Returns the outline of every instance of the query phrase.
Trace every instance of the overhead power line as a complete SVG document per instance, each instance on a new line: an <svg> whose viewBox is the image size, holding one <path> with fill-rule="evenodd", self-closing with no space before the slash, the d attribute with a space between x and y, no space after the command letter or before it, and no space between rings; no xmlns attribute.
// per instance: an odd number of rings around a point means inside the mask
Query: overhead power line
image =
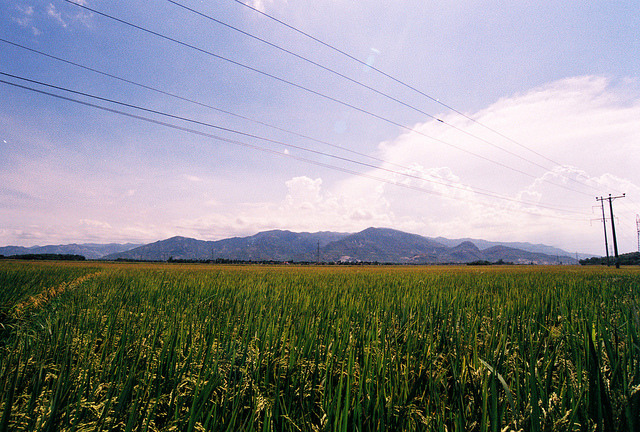
<svg viewBox="0 0 640 432"><path fill-rule="evenodd" d="M213 110L217 112L238 118L290 134L297 137L338 149L345 152L349 153L404 170L414 172L418 172L425 176L442 180L445 185L455 183L432 175L419 169L398 164L345 147L336 144L321 140L265 122L226 110L169 92L131 80L53 55L1 38L0 42L6 43L19 48L80 68L117 80L167 96ZM454 184L473 190L484 192L488 194L499 195L491 191L459 182Z"/></svg>
<svg viewBox="0 0 640 432"><path fill-rule="evenodd" d="M351 83L364 88L423 115L436 121L465 135L491 146L521 160L544 170L551 170L548 166L540 164L492 142L467 131L453 124L384 92L322 64L296 53L277 44L273 43L221 20L189 7L174 0L167 0L168 2L194 14L239 33L247 37L251 38L303 61L348 81ZM578 183L575 179L567 178Z"/></svg>
<svg viewBox="0 0 640 432"><path fill-rule="evenodd" d="M489 126L477 120L452 106L406 82L364 61L357 57L294 26L267 13L260 10L241 0L231 0L299 34L323 46L368 68L398 84L457 114L477 125L518 146L555 165L562 166L565 165L556 161ZM588 184L569 177L565 177L570 180L593 189L598 190L596 188ZM175 4L177 3L172 0L167 0ZM435 119L441 121L443 120Z"/></svg>
<svg viewBox="0 0 640 432"><path fill-rule="evenodd" d="M0 80L1 83L87 106L157 124L223 141L290 157L294 159L304 161L324 167L380 181L387 183L436 195L446 198L459 200L460 199L419 187L396 182L379 177L289 154L255 145L232 140L181 126L122 111L75 99L3 80ZM1 75L68 92L118 105L199 125L213 128L301 150L370 168L386 172L433 183L439 183L424 178L383 168L342 157L246 133L179 116L126 103L48 84L2 72ZM552 210L570 213L580 214L580 213L556 207L542 205L537 203L529 203L524 201L496 195L490 195L457 187L465 191L487 196L494 198L548 210ZM540 216L540 214L520 209L506 209L512 211ZM543 215L548 217L571 220L584 220L557 216ZM485 206L496 207L487 203L476 202ZM452 185L444 184L445 187L457 188Z"/></svg>
<svg viewBox="0 0 640 432"><path fill-rule="evenodd" d="M214 53L210 51L160 33L129 22L81 4L76 3L70 0L63 0L73 5L87 10L104 17L128 26L153 35L210 56L220 60L228 62L237 66L276 80L283 83L352 109L405 130L419 135L431 140L445 145L483 160L509 170L534 179L539 179L536 175L532 174L466 149L438 138L431 136L413 128L349 103L315 90L309 88L273 74ZM544 182L566 190L588 196L592 195L543 178Z"/></svg>

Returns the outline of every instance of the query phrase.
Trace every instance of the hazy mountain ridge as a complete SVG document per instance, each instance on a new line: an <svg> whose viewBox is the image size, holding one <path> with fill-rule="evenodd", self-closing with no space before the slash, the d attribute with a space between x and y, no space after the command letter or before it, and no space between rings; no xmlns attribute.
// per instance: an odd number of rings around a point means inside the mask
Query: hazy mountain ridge
<svg viewBox="0 0 640 432"><path fill-rule="evenodd" d="M0 247L0 254L5 256L31 254L60 254L81 255L88 259L99 259L107 255L123 252L141 246L140 244L127 243L121 244L114 243L104 244L89 243L79 244L73 244L36 246L29 247L11 246Z"/></svg>
<svg viewBox="0 0 640 432"><path fill-rule="evenodd" d="M321 250L321 256L323 261L356 261L406 263L415 261L417 257L424 257L426 262L432 261L439 255L446 251L446 246L421 236L390 229L378 228L369 228L358 233L352 234L331 243Z"/></svg>
<svg viewBox="0 0 640 432"><path fill-rule="evenodd" d="M205 241L182 237L175 237L102 257L108 260L124 259L164 261L170 259L213 260L220 259L254 261L279 261L312 262L318 259L323 262L371 262L413 264L462 263L477 261L486 261L495 262L499 260L521 264L556 264L561 262L567 264L577 264L576 260L567 252L552 255L509 247L501 243L485 249L478 248L476 244L470 241L463 241L452 247L430 238L386 228L369 228L357 233L338 233L332 232L302 233L280 230L265 231L248 237L237 237L215 241Z"/></svg>
<svg viewBox="0 0 640 432"><path fill-rule="evenodd" d="M0 247L0 255L8 256L23 254L73 254L82 255L89 259L115 260L120 259L163 261L170 259L205 260L225 259L229 260L314 262L318 259L324 262L373 262L415 264L460 263L483 261L495 262L500 260L516 263L554 264L558 263L573 264L578 263L571 253L549 246L526 243L492 242L483 240L432 238L386 228L369 228L357 233L319 232L315 233L274 230L262 232L246 237L236 237L214 241L206 241L178 236L143 245L133 244L97 244L93 243L26 247L12 246Z"/></svg>
<svg viewBox="0 0 640 432"><path fill-rule="evenodd" d="M575 257L575 252L572 253L555 247L542 244L536 244L525 242L500 242L469 238L449 239L442 237L436 237L434 238L428 237L447 246L452 247L464 242L471 242L480 249L484 250L494 246L504 246L525 251L549 255L564 256L571 256ZM593 254L579 253L578 254L579 259L593 257Z"/></svg>
<svg viewBox="0 0 640 432"><path fill-rule="evenodd" d="M204 241L181 237L176 237L141 246L128 251L105 256L104 259L166 260L170 258L177 259L212 260L220 259L262 261L316 261L318 244L322 247L349 234L329 232L307 233L298 233L280 230L273 230L259 233L248 237L236 237L215 241Z"/></svg>

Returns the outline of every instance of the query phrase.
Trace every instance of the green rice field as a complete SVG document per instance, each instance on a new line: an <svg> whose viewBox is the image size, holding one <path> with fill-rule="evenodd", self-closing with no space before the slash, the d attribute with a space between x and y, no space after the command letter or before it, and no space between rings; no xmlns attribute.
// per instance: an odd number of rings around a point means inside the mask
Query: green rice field
<svg viewBox="0 0 640 432"><path fill-rule="evenodd" d="M640 268L504 266L461 267L218 266L214 265L23 262L0 260L0 431L541 431L640 431Z"/></svg>

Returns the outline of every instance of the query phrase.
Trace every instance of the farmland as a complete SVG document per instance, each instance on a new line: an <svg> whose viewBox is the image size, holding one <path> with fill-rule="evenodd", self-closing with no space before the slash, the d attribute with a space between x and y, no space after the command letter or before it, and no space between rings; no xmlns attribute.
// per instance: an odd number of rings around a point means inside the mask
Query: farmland
<svg viewBox="0 0 640 432"><path fill-rule="evenodd" d="M458 430L493 431L510 430L639 430L640 422L640 271L636 268L504 266L496 267L366 267L233 266L158 264L63 263L0 261L0 432L11 430L65 431L114 430L124 431L213 430L281 431Z"/></svg>

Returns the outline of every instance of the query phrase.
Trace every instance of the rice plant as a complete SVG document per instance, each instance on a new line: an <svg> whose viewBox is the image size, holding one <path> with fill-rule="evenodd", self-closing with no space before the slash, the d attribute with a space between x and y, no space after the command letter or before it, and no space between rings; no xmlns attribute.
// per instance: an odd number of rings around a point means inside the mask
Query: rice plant
<svg viewBox="0 0 640 432"><path fill-rule="evenodd" d="M9 262L0 264L0 280L8 287L2 304L20 304L53 286L67 285L33 305L2 336L0 360L0 430L68 431L195 431L206 430L273 431L470 430L475 431L638 430L640 406L640 274L637 269L620 269L530 266L490 268L435 267L350 267L133 265L87 263L62 265Z"/></svg>

